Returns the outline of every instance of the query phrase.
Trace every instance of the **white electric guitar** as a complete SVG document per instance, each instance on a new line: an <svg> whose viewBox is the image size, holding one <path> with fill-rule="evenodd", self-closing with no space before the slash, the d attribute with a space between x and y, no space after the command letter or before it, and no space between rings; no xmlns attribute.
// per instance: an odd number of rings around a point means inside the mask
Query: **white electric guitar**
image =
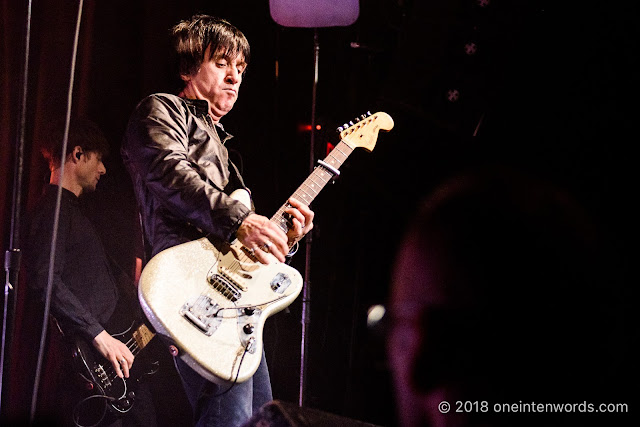
<svg viewBox="0 0 640 427"><path fill-rule="evenodd" d="M299 294L303 285L303 278L297 270L273 258L269 265L259 263L248 249L237 240L231 244L207 237L164 250L152 258L143 270L139 285L139 298L146 316L153 327L171 343L173 351L202 376L219 384L246 381L256 372L262 356L262 333L266 319L291 304ZM340 132L341 140L324 160L318 161L318 165L292 196L306 205L310 204L326 184L339 174L339 168L356 147L360 147L373 151L379 131L393 129L393 119L383 112L368 115ZM270 220L286 231L289 227L290 221L284 211L290 206L286 202Z"/></svg>

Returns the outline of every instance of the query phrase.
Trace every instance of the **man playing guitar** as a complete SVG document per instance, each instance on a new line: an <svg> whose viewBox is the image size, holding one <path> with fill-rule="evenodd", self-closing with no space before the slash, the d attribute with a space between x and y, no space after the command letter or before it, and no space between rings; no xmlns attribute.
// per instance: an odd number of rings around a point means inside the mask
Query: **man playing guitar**
<svg viewBox="0 0 640 427"><path fill-rule="evenodd" d="M52 135L48 146L42 151L49 162L51 172L50 183L35 208L31 213L25 248L29 286L42 302L46 299L51 252L55 251L51 300L51 313L67 339L85 341L92 344L98 356L106 359L100 369L113 373L113 378L106 377L107 382L124 381L129 377L135 358L129 346L107 333L105 325L115 324L114 320L139 317L132 315L138 307L136 301L128 301L123 293L119 291L106 254L96 230L82 211L79 199L85 193L95 191L99 178L107 172L102 160L109 150L107 140L96 125L88 120L77 120L72 123L69 133L64 169L61 167L63 158L60 139ZM66 369L61 369L60 391L62 403L59 414L43 414L57 418L66 425L78 425L95 424L96 420L81 422L77 417L82 394L73 387L77 379ZM155 425L155 413L152 407L139 403L142 391L138 391L136 408L127 418L135 425ZM88 365L85 386L90 388L96 386L88 376L96 370ZM97 415L103 426L112 421L104 410ZM57 225L55 214L59 189L61 193L60 211ZM52 236L57 228L56 248L52 248ZM105 399L98 399L102 408L106 408ZM128 327L126 321L116 327Z"/></svg>

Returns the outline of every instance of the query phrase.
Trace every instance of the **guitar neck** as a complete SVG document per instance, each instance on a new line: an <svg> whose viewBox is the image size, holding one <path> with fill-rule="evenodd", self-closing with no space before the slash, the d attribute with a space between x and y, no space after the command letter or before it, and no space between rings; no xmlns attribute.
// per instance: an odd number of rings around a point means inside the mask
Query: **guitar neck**
<svg viewBox="0 0 640 427"><path fill-rule="evenodd" d="M141 324L137 330L133 332L132 336L134 341L133 348L129 348L136 354L144 348L151 340L156 334L150 330L145 324Z"/></svg>
<svg viewBox="0 0 640 427"><path fill-rule="evenodd" d="M368 112L368 116L362 115L362 120L356 119L357 123L350 122L351 126L339 127L341 140L323 161L318 161L318 165L310 175L294 193L291 197L308 206L326 185L330 181L339 174L339 169L356 147L362 147L369 151L374 149L379 130L389 130L393 128L393 121L389 115L383 112L379 112L372 115ZM270 220L276 224L285 232L289 230L291 223L285 210L291 207L287 201Z"/></svg>
<svg viewBox="0 0 640 427"><path fill-rule="evenodd" d="M341 140L329 154L313 171L309 176L298 188L291 197L296 199L308 207L324 187L339 173L339 169L353 151L353 148ZM288 231L288 222L284 211L291 206L287 202L281 206L271 219L271 221L279 225L285 232Z"/></svg>

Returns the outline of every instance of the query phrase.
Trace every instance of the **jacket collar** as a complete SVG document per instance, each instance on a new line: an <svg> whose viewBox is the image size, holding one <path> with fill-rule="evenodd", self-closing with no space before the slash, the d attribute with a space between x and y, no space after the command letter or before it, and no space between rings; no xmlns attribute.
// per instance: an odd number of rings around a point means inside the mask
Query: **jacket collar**
<svg viewBox="0 0 640 427"><path fill-rule="evenodd" d="M200 117L207 118L209 113L209 105L208 101L201 99L182 98L185 102L194 115ZM214 125L222 132L221 137L221 141L225 142L234 136L225 131L221 123L218 122Z"/></svg>
<svg viewBox="0 0 640 427"><path fill-rule="evenodd" d="M187 104L194 114L198 116L207 116L209 111L209 106L208 101L199 99L182 98Z"/></svg>

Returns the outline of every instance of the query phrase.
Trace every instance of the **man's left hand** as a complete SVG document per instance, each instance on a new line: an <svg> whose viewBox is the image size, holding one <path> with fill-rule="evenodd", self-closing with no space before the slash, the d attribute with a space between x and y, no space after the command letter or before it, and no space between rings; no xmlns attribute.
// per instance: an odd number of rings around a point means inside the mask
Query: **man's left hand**
<svg viewBox="0 0 640 427"><path fill-rule="evenodd" d="M307 233L311 231L313 227L314 212L306 205L294 198L290 198L288 202L292 206L284 211L292 216L292 226L287 233L288 243L290 247L296 242L304 237Z"/></svg>

